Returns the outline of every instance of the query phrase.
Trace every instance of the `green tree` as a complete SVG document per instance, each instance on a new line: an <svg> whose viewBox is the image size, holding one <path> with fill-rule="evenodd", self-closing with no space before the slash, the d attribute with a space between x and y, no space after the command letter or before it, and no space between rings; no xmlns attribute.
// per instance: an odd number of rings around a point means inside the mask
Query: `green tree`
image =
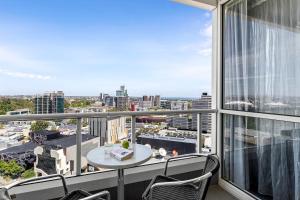
<svg viewBox="0 0 300 200"><path fill-rule="evenodd" d="M25 170L22 166L21 166L14 160L8 161L10 162L6 162L2 160L0 162L0 171L1 175L6 176L4 177L16 178L20 176Z"/></svg>
<svg viewBox="0 0 300 200"><path fill-rule="evenodd" d="M69 108L71 104L70 104L68 100L65 99L64 102L64 108Z"/></svg>
<svg viewBox="0 0 300 200"><path fill-rule="evenodd" d="M32 178L36 176L36 174L34 170L33 169L29 169L25 171L21 174L21 177L24 179Z"/></svg>
<svg viewBox="0 0 300 200"><path fill-rule="evenodd" d="M3 174L5 170L6 166L6 162L2 160L0 160L0 174Z"/></svg>
<svg viewBox="0 0 300 200"><path fill-rule="evenodd" d="M3 98L4 99L0 99L0 115L4 115L5 114L9 111L12 111L17 109L21 109L28 108L32 113L34 110L34 104L32 100L17 99L13 99Z"/></svg>
<svg viewBox="0 0 300 200"><path fill-rule="evenodd" d="M88 100L82 99L78 99L70 102L66 101L65 102L65 108L75 107L76 108L84 108L89 106L93 103L95 103L95 101Z"/></svg>
<svg viewBox="0 0 300 200"><path fill-rule="evenodd" d="M48 128L49 124L47 121L45 121L39 120L41 121L37 121L31 124L31 126L30 130L34 132L37 132L42 131Z"/></svg>

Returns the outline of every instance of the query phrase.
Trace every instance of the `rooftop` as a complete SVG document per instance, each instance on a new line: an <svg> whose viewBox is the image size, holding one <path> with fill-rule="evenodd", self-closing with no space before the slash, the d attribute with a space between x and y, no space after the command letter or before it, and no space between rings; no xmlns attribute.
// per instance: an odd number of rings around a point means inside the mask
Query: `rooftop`
<svg viewBox="0 0 300 200"><path fill-rule="evenodd" d="M44 145L52 146L56 146L60 148L65 148L76 145L76 135L72 135L68 136L62 136L58 139L49 140L44 142ZM13 153L18 154L27 152L32 151L38 146L40 146L36 143L31 141L24 144L17 146L16 146L0 151L0 153ZM82 134L82 142L84 142L95 138L95 136L84 134Z"/></svg>

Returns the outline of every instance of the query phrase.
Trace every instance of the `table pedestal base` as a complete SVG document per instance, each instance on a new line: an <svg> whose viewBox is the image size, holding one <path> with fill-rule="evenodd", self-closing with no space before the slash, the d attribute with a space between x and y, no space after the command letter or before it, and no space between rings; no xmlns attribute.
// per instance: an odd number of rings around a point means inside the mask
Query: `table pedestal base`
<svg viewBox="0 0 300 200"><path fill-rule="evenodd" d="M124 200L124 169L118 169L118 186L117 190L118 194L118 200Z"/></svg>

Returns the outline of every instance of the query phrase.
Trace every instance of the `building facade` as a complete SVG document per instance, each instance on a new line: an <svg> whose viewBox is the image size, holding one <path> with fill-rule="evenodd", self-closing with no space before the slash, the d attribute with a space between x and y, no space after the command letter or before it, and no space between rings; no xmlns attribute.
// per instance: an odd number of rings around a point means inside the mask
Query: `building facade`
<svg viewBox="0 0 300 200"><path fill-rule="evenodd" d="M34 98L34 113L37 114L41 114L60 113L64 113L64 94L62 91L59 91L55 92L47 92L41 95L36 95Z"/></svg>
<svg viewBox="0 0 300 200"><path fill-rule="evenodd" d="M128 110L129 104L128 104L129 102L128 97L124 96L118 96L116 97L115 98L115 106L118 111L123 111Z"/></svg>
<svg viewBox="0 0 300 200"><path fill-rule="evenodd" d="M191 123L188 116L172 116L167 119L168 125L175 128L187 130L190 129L191 125Z"/></svg>
<svg viewBox="0 0 300 200"><path fill-rule="evenodd" d="M107 119L105 118L89 118L89 134L96 137L100 137L100 143L102 146L106 142L110 143L114 143L119 140L128 136L125 126L126 124L126 118L124 117L112 117Z"/></svg>
<svg viewBox="0 0 300 200"><path fill-rule="evenodd" d="M188 102L186 101L171 101L171 110L188 110Z"/></svg>
<svg viewBox="0 0 300 200"><path fill-rule="evenodd" d="M211 100L212 102L211 95L210 97L207 93L203 93L201 97L201 99L192 101L192 109L211 109ZM201 122L202 132L205 132L210 133L211 131L211 114L202 114L201 117ZM192 117L192 128L193 130L197 130L197 114L193 114Z"/></svg>
<svg viewBox="0 0 300 200"><path fill-rule="evenodd" d="M119 97L125 97L123 96L128 97L127 88L126 90L124 85L121 85L119 90L116 90L116 96Z"/></svg>
<svg viewBox="0 0 300 200"><path fill-rule="evenodd" d="M30 110L28 109L18 109L16 110L7 112L6 115L26 115L30 114ZM9 124L12 125L16 126L25 125L30 125L31 123L31 121L10 121Z"/></svg>
<svg viewBox="0 0 300 200"><path fill-rule="evenodd" d="M161 106L160 103L161 100L160 95L156 95L154 98L154 106L156 107L160 107Z"/></svg>
<svg viewBox="0 0 300 200"><path fill-rule="evenodd" d="M170 110L171 108L171 102L168 100L160 100L160 106L161 108Z"/></svg>

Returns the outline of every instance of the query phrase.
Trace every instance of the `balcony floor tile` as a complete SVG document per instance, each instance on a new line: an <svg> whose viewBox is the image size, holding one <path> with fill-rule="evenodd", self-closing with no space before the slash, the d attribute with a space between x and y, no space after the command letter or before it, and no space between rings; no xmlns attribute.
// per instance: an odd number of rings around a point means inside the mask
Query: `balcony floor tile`
<svg viewBox="0 0 300 200"><path fill-rule="evenodd" d="M222 200L237 200L237 199L217 185L212 185L214 186L210 186L210 187L207 194L206 199L207 200L217 200L215 199Z"/></svg>

